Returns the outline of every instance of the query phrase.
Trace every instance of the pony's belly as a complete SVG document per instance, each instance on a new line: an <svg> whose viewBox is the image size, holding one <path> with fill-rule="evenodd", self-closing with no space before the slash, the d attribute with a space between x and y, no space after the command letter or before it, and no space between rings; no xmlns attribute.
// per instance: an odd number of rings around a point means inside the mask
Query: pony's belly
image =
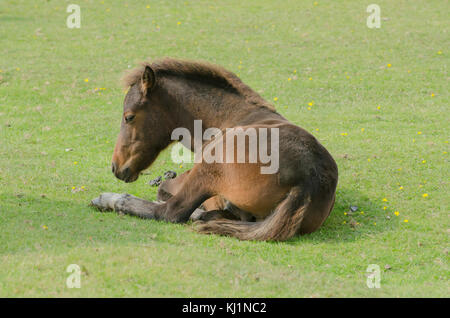
<svg viewBox="0 0 450 318"><path fill-rule="evenodd" d="M274 200L249 200L246 198L234 197L232 202L230 199L231 203L241 210L249 213L259 220L266 218L275 208L279 202Z"/></svg>
<svg viewBox="0 0 450 318"><path fill-rule="evenodd" d="M221 184L222 188L220 192L223 197L237 207L242 210L250 213L259 219L264 218L271 213L276 206L285 198L289 189L288 187L281 187L278 183L278 174L260 174L259 165L240 164L235 164L233 168L226 169L225 178Z"/></svg>
<svg viewBox="0 0 450 318"><path fill-rule="evenodd" d="M208 199L202 203L203 209L207 211L218 210L224 210L226 207L226 202L222 196L215 196Z"/></svg>

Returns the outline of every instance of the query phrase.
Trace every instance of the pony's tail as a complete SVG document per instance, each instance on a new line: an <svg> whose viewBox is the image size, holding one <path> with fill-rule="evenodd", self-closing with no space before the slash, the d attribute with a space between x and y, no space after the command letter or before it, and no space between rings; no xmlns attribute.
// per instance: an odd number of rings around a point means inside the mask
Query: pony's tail
<svg viewBox="0 0 450 318"><path fill-rule="evenodd" d="M300 228L306 212L311 208L311 195L302 191L299 186L291 188L287 196L265 220L257 222L252 222L238 221L223 219L213 220L205 222L201 221L196 222L196 230L201 233L216 234L235 237L242 240L282 241L286 240L294 236L300 232Z"/></svg>

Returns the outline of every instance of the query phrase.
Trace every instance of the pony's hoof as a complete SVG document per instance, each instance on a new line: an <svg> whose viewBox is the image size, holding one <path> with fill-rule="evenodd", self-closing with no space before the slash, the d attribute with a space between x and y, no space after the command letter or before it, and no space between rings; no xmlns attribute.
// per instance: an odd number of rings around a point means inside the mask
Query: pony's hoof
<svg viewBox="0 0 450 318"><path fill-rule="evenodd" d="M172 179L176 177L177 175L178 174L174 171L168 170L170 171L166 171L164 174L164 178L167 180L168 179Z"/></svg>
<svg viewBox="0 0 450 318"><path fill-rule="evenodd" d="M115 203L123 196L122 194L110 193L102 193L99 197L95 198L91 201L90 205L102 211L107 211L114 210Z"/></svg>
<svg viewBox="0 0 450 318"><path fill-rule="evenodd" d="M158 186L160 185L162 181L162 177L160 176L158 176L158 177L152 180L150 180L148 184L151 186Z"/></svg>
<svg viewBox="0 0 450 318"><path fill-rule="evenodd" d="M202 217L206 212L202 209L197 208L191 215L190 218L190 220L194 222L197 221L201 220Z"/></svg>

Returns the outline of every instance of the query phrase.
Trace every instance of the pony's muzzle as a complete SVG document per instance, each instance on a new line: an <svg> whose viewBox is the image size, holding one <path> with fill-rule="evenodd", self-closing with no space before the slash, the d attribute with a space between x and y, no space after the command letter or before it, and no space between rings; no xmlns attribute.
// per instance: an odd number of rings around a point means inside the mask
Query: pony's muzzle
<svg viewBox="0 0 450 318"><path fill-rule="evenodd" d="M112 168L111 168L114 175L119 179L126 182L132 182L136 180L137 178L129 167L126 167L122 169L119 168L115 162L112 163Z"/></svg>
<svg viewBox="0 0 450 318"><path fill-rule="evenodd" d="M111 168L112 170L112 172L114 175L117 169L117 166L115 162L112 162Z"/></svg>

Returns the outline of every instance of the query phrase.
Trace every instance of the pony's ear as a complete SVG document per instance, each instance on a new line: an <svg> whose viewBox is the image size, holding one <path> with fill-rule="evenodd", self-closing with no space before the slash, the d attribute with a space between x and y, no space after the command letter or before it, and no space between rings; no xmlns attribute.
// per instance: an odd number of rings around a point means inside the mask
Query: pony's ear
<svg viewBox="0 0 450 318"><path fill-rule="evenodd" d="M144 70L141 80L141 88L145 96L148 92L150 92L154 85L155 85L156 77L155 79L155 74L151 67L147 65Z"/></svg>

